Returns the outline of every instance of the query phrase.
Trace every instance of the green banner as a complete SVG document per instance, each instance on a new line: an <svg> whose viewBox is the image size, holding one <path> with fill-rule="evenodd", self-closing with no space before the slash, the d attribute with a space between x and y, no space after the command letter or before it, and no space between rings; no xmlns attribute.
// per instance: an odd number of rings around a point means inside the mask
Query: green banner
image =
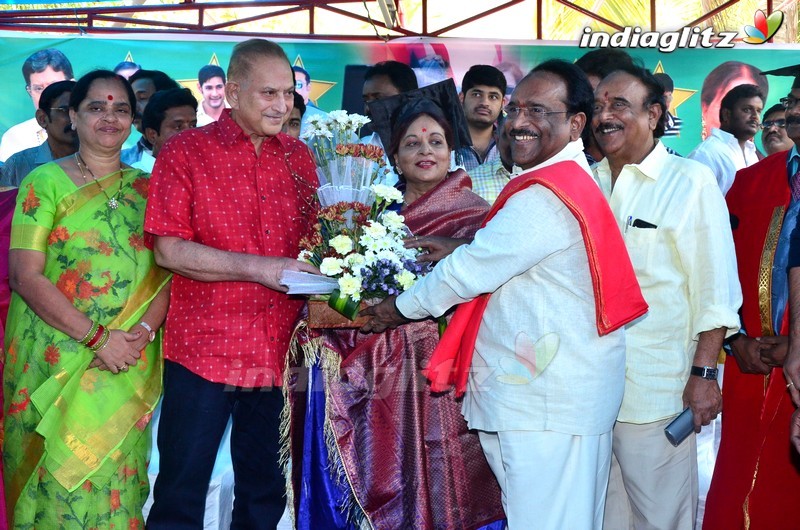
<svg viewBox="0 0 800 530"><path fill-rule="evenodd" d="M574 60L587 51L575 45L532 43L500 43L477 40L415 40L380 43L293 41L281 41L291 62L304 67L312 77L312 97L323 111L342 108L345 68L349 65L367 65L390 58L413 65L423 85L453 76L458 86L467 69L474 64L495 64L505 72L511 84L542 60L553 58ZM0 76L4 81L4 90L0 92L0 134L16 123L33 118L34 110L21 69L26 58L40 49L58 48L70 59L76 78L95 68L112 68L121 61L130 60L150 69L162 70L186 86L196 89L198 69L206 64L216 63L226 69L233 46L244 38L196 36L177 37L165 35L117 38L92 36L59 37L0 32ZM752 65L764 70L797 63L798 46L738 44L734 49L709 48L678 49L670 53L640 48L626 50L649 68L665 72L673 78L675 86L674 101L675 114L683 120L683 129L679 137L666 139L665 143L682 154L687 154L700 142L704 123L708 130L715 120L713 109L703 118L701 99L704 82L711 71L730 61ZM765 109L775 103L789 91L791 79L770 77L768 81L769 92ZM745 72L731 82L755 82ZM722 92L727 86L708 86L706 91ZM737 70L746 71L740 65L725 65Z"/></svg>

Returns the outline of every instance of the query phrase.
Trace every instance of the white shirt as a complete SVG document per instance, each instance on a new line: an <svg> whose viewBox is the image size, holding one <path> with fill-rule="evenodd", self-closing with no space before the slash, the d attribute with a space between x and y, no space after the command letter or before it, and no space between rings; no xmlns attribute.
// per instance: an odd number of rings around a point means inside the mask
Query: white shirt
<svg viewBox="0 0 800 530"><path fill-rule="evenodd" d="M488 431L522 430L539 431L547 430L576 435L597 435L611 431L621 401L624 384L624 333L621 329L601 337L597 333L594 295L586 250L578 222L564 204L547 187L535 185L513 195L486 226L478 231L472 244L460 247L396 300L397 308L406 316L417 319L430 315L438 316L454 305L468 301L483 293L492 293L479 329L463 411L470 427ZM574 160L590 175L580 142L572 143L538 168L565 160Z"/></svg>
<svg viewBox="0 0 800 530"><path fill-rule="evenodd" d="M742 298L727 207L710 170L700 163L669 154L659 141L655 148L641 163L624 166L612 190L608 158L594 166L595 175L621 228L637 278L649 308L648 313L626 327L627 356L625 393L618 421L642 424L664 419L683 410L682 394L688 379L700 332L727 327L729 336L739 329L738 311ZM643 223L650 223L657 228L641 227Z"/></svg>
<svg viewBox="0 0 800 530"><path fill-rule="evenodd" d="M0 140L0 162L4 162L12 155L23 150L39 146L47 140L47 132L42 128L34 117L11 127L5 132Z"/></svg>
<svg viewBox="0 0 800 530"><path fill-rule="evenodd" d="M714 128L709 136L689 154L688 158L698 161L710 168L716 179L724 196L732 186L737 171L758 162L756 147L752 140L746 141L744 151L740 146L735 136L718 128Z"/></svg>

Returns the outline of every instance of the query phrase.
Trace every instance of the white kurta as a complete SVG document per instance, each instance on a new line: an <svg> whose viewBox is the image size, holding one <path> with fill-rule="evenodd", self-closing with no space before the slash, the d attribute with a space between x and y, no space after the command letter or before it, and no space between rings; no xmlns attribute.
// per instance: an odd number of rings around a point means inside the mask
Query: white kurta
<svg viewBox="0 0 800 530"><path fill-rule="evenodd" d="M484 293L493 293L485 312L476 343L473 367L464 401L464 413L471 428L493 432L509 430L551 431L577 435L597 435L611 431L620 406L624 384L624 332L619 330L602 337L597 332L593 289L586 252L578 222L562 202L544 186L533 186L515 194L486 226L478 231L472 244L460 247L429 274L397 299L397 309L410 318L441 315L449 308ZM574 160L590 175L583 153L581 141L570 144L540 167L564 160Z"/></svg>

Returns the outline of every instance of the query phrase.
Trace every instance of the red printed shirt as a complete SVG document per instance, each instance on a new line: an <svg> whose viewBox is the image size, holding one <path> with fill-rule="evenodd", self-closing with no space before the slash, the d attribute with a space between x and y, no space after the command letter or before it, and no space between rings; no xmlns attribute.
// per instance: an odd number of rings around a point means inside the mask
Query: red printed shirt
<svg viewBox="0 0 800 530"><path fill-rule="evenodd" d="M317 185L315 164L306 145L284 134L264 139L259 155L249 138L226 110L218 121L204 127L186 131L170 139L159 154L153 172L144 229L153 235L177 237L218 249L264 256L297 257L299 240L308 230L313 214L311 199ZM255 283L247 282L200 282L176 274L172 282L170 307L167 315L164 344L164 356L208 380L243 387L279 385L291 334L303 302Z"/></svg>

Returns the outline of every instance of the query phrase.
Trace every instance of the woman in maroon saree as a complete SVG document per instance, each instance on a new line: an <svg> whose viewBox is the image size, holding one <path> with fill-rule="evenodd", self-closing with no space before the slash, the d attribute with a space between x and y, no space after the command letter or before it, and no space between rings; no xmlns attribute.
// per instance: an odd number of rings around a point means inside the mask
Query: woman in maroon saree
<svg viewBox="0 0 800 530"><path fill-rule="evenodd" d="M291 370L287 385L290 420L290 499L298 529L357 528L366 522L375 529L455 529L502 528L503 515L499 488L482 452L476 433L469 431L452 392L433 394L421 373L439 340L438 323L432 320L411 323L379 334L363 334L355 330L311 330L298 326L296 355L311 368L308 381L303 370ZM389 149L405 182L403 214L407 226L415 235L472 238L488 210L488 204L471 191L471 180L463 170L448 173L453 132L435 103L416 101L400 114Z"/></svg>

